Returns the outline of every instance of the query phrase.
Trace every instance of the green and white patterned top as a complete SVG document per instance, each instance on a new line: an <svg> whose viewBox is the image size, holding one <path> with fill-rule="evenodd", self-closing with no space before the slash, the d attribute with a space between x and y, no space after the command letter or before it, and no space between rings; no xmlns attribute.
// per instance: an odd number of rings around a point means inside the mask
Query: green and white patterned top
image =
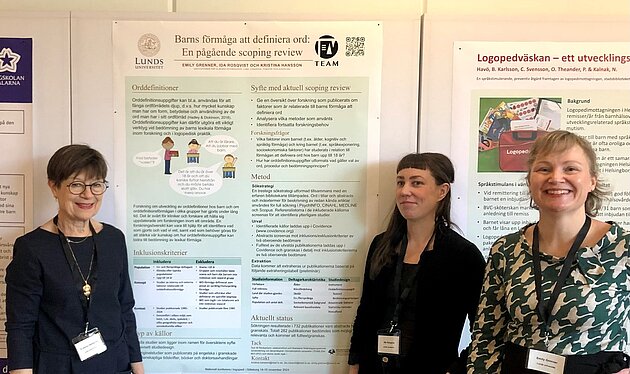
<svg viewBox="0 0 630 374"><path fill-rule="evenodd" d="M477 317L473 327L471 352L468 361L468 374L487 373L500 374L504 342L509 341L524 347L545 350L564 355L589 354L605 351L628 351L628 333L630 310L630 234L615 223L609 222L612 226L605 236L593 247L583 247L579 249L569 275L552 310L549 326L550 334L547 348L545 345L542 324L536 312L537 301L535 287L531 248L524 235L527 225L518 232L507 235L497 240L490 250ZM562 267L564 259L541 253L542 287L544 300L548 300Z"/></svg>

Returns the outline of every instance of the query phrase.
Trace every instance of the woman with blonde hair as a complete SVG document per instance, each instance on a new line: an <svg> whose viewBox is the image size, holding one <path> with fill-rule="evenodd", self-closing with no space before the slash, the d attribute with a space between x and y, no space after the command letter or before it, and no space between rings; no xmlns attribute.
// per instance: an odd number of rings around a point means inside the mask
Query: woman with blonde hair
<svg viewBox="0 0 630 374"><path fill-rule="evenodd" d="M594 218L608 194L600 180L595 152L587 140L568 131L558 130L536 140L529 154L527 180L532 206L539 211L539 220L516 232L499 238L491 248L477 317L473 327L472 347L468 367L468 374L519 374L523 373L588 374L628 373L628 327L630 312L630 234L614 222L604 222Z"/></svg>

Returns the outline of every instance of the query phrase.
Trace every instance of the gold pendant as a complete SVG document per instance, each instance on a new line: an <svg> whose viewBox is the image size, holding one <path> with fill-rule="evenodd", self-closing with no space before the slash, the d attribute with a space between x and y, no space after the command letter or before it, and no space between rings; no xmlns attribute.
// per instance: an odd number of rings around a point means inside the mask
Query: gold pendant
<svg viewBox="0 0 630 374"><path fill-rule="evenodd" d="M91 294L91 287L90 285L86 283L82 288L83 292L86 297L89 297Z"/></svg>

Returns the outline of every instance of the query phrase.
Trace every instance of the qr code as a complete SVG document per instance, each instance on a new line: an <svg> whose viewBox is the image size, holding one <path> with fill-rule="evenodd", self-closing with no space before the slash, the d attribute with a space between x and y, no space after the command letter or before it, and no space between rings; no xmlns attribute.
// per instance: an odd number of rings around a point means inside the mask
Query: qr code
<svg viewBox="0 0 630 374"><path fill-rule="evenodd" d="M365 37L346 37L346 56L365 56Z"/></svg>

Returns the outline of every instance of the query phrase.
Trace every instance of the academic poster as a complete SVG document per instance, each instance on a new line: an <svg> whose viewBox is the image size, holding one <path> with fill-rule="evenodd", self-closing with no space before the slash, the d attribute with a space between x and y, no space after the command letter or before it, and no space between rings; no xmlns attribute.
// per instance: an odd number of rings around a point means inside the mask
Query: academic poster
<svg viewBox="0 0 630 374"><path fill-rule="evenodd" d="M126 231L140 340L148 373L345 373L352 322L360 296L365 251L375 226L382 41L382 26L376 22L184 22L118 21L113 23L114 51L117 213Z"/></svg>
<svg viewBox="0 0 630 374"><path fill-rule="evenodd" d="M538 219L537 212L531 207L526 181L526 162L531 145L536 138L556 129L565 129L583 136L591 142L597 154L603 185L612 191L611 198L599 213L598 219L615 221L625 227L630 227L630 75L630 47L629 43L527 42L459 42L454 45L453 133L462 134L452 139L453 158L460 166L461 179L469 183L456 193L461 198L455 201L455 209L466 214L466 225L468 237L487 253L491 245L498 237L517 230Z"/></svg>
<svg viewBox="0 0 630 374"><path fill-rule="evenodd" d="M32 149L32 125L33 51L31 38L0 38L0 139L3 151L0 164L0 326L4 326L6 320L5 305L6 297L5 270L12 258L14 241L32 227L33 216L32 211L33 194L32 189L33 158ZM6 333L2 327L0 334L0 369L6 373Z"/></svg>

